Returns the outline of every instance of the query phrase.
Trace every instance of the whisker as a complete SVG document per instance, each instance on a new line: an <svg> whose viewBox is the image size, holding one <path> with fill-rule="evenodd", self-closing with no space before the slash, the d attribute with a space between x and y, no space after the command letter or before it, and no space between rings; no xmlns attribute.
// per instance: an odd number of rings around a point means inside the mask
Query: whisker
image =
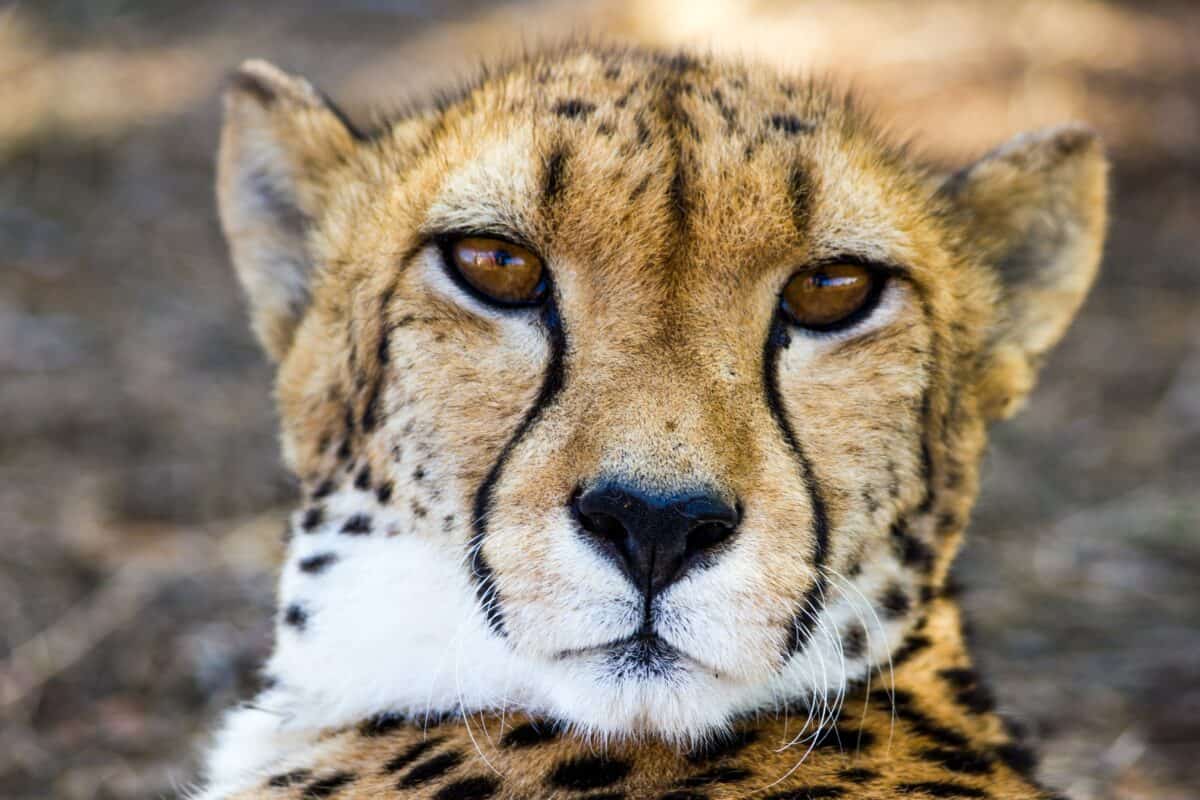
<svg viewBox="0 0 1200 800"><path fill-rule="evenodd" d="M891 649L887 644L887 632L875 610L874 606L853 583L839 574L833 573L839 578L862 599L864 604L874 620L884 642L888 666L889 682L885 686L889 695L891 717L889 727L887 750L889 754L894 735L896 718L895 689L895 680L894 665L892 660ZM868 664L868 674L874 669L873 665Z"/></svg>

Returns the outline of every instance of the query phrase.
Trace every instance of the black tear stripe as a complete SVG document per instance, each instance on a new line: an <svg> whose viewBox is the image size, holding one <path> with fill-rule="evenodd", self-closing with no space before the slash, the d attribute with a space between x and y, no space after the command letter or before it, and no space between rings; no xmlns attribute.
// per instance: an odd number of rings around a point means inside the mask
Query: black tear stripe
<svg viewBox="0 0 1200 800"><path fill-rule="evenodd" d="M785 659L789 659L802 649L812 635L813 623L804 619L806 612L815 617L822 609L827 581L823 571L829 552L829 529L827 507L811 463L792 428L779 390L778 371L779 354L789 343L789 335L784 320L777 312L764 347L764 389L769 410L800 469L801 480L808 494L812 511L811 529L814 541L813 562L816 579L806 594L793 618L785 652Z"/></svg>
<svg viewBox="0 0 1200 800"><path fill-rule="evenodd" d="M549 340L550 357L538 395L512 436L502 449L496 461L475 494L473 509L473 534L469 543L471 578L475 584L477 597L491 629L498 636L505 636L503 614L500 608L501 602L492 570L483 552L489 517L493 507L495 486L499 482L510 455L560 392L565 382L565 364L566 334L555 303L552 298L543 310L541 322Z"/></svg>

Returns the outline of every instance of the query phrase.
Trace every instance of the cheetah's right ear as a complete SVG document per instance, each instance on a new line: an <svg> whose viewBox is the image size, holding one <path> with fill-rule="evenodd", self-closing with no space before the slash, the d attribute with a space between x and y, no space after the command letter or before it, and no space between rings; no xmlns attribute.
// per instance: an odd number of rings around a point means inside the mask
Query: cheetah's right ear
<svg viewBox="0 0 1200 800"><path fill-rule="evenodd" d="M991 269L998 280L997 317L985 348L977 392L985 414L994 420L1012 415L1033 386L1040 363L1064 333L1095 279L1106 228L1107 160L1097 135L1085 126L1071 125L1021 135L946 181L939 190L952 204L962 225L964 247L973 259Z"/></svg>
<svg viewBox="0 0 1200 800"><path fill-rule="evenodd" d="M287 74L264 61L247 61L234 73L224 94L225 115L218 160L217 191L220 218L238 277L248 297L254 328L267 353L277 362L286 354L298 323L308 306L312 263L306 236L312 220L321 214L330 167L353 150L362 137L308 81Z"/></svg>

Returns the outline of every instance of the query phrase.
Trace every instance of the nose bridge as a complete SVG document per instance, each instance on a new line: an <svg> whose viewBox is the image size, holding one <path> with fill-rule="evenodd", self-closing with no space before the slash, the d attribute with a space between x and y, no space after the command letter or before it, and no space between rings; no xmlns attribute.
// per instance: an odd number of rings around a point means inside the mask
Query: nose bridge
<svg viewBox="0 0 1200 800"><path fill-rule="evenodd" d="M730 470L728 433L735 424L732 393L709 358L673 335L658 334L633 344L627 351L609 353L610 363L601 368L595 379L592 406L595 412L590 428L598 458L596 475L619 474L647 486L667 490L700 485L724 492Z"/></svg>

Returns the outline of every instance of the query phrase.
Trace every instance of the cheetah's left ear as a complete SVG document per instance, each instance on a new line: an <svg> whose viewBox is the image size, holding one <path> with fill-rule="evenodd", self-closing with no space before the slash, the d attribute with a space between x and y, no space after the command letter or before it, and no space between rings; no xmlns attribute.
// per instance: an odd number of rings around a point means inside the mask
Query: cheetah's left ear
<svg viewBox="0 0 1200 800"><path fill-rule="evenodd" d="M233 75L224 94L225 116L218 161L217 192L220 217L234 265L249 302L254 328L267 353L278 362L288 352L295 329L308 306L313 266L307 235L312 222L322 214L333 167L352 152L361 136L308 81L286 73L263 61L246 61Z"/></svg>
<svg viewBox="0 0 1200 800"><path fill-rule="evenodd" d="M988 341L984 368L978 387L982 409L990 419L1010 417L1033 386L1039 365L1053 345L1061 338L1094 281L1102 251L1107 219L1107 161L1096 133L1083 126L1068 126L1022 135L947 180L939 190L952 203L964 226L963 249L996 272L1000 287L1000 308Z"/></svg>

